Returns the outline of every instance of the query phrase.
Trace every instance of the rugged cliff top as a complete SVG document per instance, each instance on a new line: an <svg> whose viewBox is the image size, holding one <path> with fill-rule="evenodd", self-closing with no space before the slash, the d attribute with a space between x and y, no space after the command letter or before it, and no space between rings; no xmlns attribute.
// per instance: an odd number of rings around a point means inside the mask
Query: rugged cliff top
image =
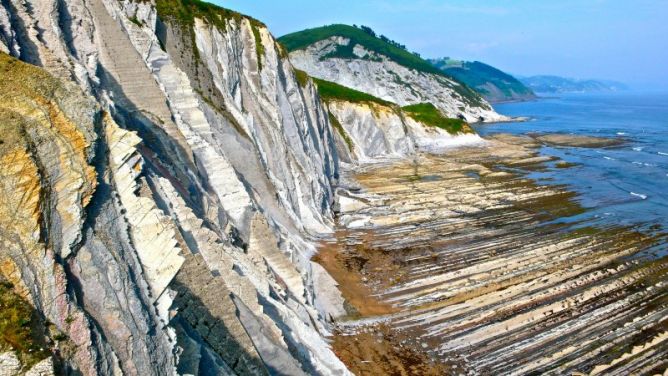
<svg viewBox="0 0 668 376"><path fill-rule="evenodd" d="M370 50L386 56L401 65L424 72L438 74L442 73L416 54L410 52L403 46L382 36L376 36L374 32L369 29L364 29L342 24L335 24L296 32L280 37L279 40L290 52L295 50L304 49L317 42L334 36L338 36L348 38L352 41L347 48L343 46L327 57L354 58L358 58L352 52L352 45L359 44Z"/></svg>
<svg viewBox="0 0 668 376"><path fill-rule="evenodd" d="M247 19L255 26L266 27L263 23L251 17L242 14L216 5L211 3L197 0L156 0L156 6L157 12L161 17L177 21L188 24L192 24L195 18L203 19L217 26L222 26L228 20L232 19L238 21L243 19Z"/></svg>
<svg viewBox="0 0 668 376"><path fill-rule="evenodd" d="M367 50L382 56L404 67L418 71L444 77L455 81L459 84L451 87L468 102L472 105L480 106L484 105L482 99L479 94L462 82L435 67L418 54L408 51L404 45L394 41L383 35L378 35L372 30L366 26L357 27L341 24L334 24L316 28L308 29L288 34L279 38L279 42L284 45L289 52L306 49L316 43L334 37L342 37L350 40L348 44L340 45L334 50L319 58L323 60L332 58L349 59L359 59L373 61L380 61L377 56L368 55L361 57L353 51L358 44Z"/></svg>

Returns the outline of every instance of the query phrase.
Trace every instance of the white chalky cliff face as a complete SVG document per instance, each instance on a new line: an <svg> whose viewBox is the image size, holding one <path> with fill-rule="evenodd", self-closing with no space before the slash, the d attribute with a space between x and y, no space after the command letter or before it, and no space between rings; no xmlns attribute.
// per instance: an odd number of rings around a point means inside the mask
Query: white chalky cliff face
<svg viewBox="0 0 668 376"><path fill-rule="evenodd" d="M455 90L459 83L441 75L419 71L402 65L379 53L369 50L345 37L333 36L313 43L302 49L297 49L290 52L290 59L295 66L314 77L334 82L394 103L403 106L427 102L434 104L445 116L453 118L461 117L470 122L487 122L508 121L508 117L496 113L488 103L478 95L471 98L464 97ZM343 58L332 55L337 49L353 43L352 49L355 58Z"/></svg>
<svg viewBox="0 0 668 376"><path fill-rule="evenodd" d="M452 134L443 129L425 124L416 120L396 106L388 105L372 102L365 102L355 103L342 100L328 100L326 105L335 123L337 145L341 162L355 165L395 159L413 158L419 152L441 152L449 148L470 145L481 145L486 142L466 126L464 131Z"/></svg>
<svg viewBox="0 0 668 376"><path fill-rule="evenodd" d="M178 0L160 3L107 0L6 0L0 7L0 51L41 69L2 56L9 75L27 66L68 94L43 97L5 89L8 97L0 97L0 114L28 129L12 150L2 149L3 188L0 209L13 214L17 206L26 209L22 220L2 221L1 241L8 246L20 238L25 247L9 246L0 251L2 279L8 279L48 322L69 339L56 346L70 346L59 361L65 371L87 374L297 374L349 374L325 340L330 318L345 313L340 297L315 295L314 281L332 281L310 262L316 240L331 233L333 189L338 178L337 140L330 127L328 114L310 80L300 87L288 58L264 26L255 20L215 7L191 9L187 19L165 11L171 7L186 9Z"/></svg>

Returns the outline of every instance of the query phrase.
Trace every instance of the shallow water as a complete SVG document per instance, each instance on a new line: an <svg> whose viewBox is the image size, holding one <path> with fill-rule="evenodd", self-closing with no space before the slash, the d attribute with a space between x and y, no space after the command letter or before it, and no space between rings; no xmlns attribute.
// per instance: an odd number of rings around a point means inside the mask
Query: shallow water
<svg viewBox="0 0 668 376"><path fill-rule="evenodd" d="M563 133L604 137L624 138L629 141L621 146L605 148L542 147L542 153L556 156L577 166L564 169L552 168L529 175L547 184L566 184L579 194L581 204L590 209L585 216L595 216L603 224L660 224L664 229L668 227L668 93L615 93L611 94L570 94L528 102L500 104L495 107L497 111L506 115L531 117L530 122L504 123L477 126L476 130L483 135L499 133L525 134L534 132L553 133Z"/></svg>

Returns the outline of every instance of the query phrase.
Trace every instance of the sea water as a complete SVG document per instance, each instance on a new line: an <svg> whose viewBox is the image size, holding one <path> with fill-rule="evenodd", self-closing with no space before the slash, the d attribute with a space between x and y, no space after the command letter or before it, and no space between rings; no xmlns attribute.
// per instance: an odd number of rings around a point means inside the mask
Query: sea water
<svg viewBox="0 0 668 376"><path fill-rule="evenodd" d="M540 153L558 157L566 162L575 163L575 167L559 169L553 163L547 170L529 174L533 178L547 184L564 184L570 189L579 193L578 201L589 210L584 215L604 224L649 226L656 229L657 225L668 231L668 93L608 93L602 94L567 94L527 102L500 104L494 107L500 113L515 117L521 116L530 117L529 122L501 123L475 126L480 135L499 133L526 134L533 133L560 133L626 139L625 143L620 146L604 148L542 147ZM583 218L570 218L576 221Z"/></svg>

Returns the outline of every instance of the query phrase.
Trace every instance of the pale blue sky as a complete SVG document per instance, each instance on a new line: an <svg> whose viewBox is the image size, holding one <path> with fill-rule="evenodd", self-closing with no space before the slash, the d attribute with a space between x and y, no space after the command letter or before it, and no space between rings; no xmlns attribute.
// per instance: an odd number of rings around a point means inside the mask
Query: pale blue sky
<svg viewBox="0 0 668 376"><path fill-rule="evenodd" d="M578 78L616 79L637 86L646 86L653 84L668 89L668 0L512 0L502 1L372 0L212 0L217 4L252 16L266 23L276 37L290 32L331 23L364 24L420 53L425 57L447 56L469 60L480 60L512 73L521 75L552 74Z"/></svg>

